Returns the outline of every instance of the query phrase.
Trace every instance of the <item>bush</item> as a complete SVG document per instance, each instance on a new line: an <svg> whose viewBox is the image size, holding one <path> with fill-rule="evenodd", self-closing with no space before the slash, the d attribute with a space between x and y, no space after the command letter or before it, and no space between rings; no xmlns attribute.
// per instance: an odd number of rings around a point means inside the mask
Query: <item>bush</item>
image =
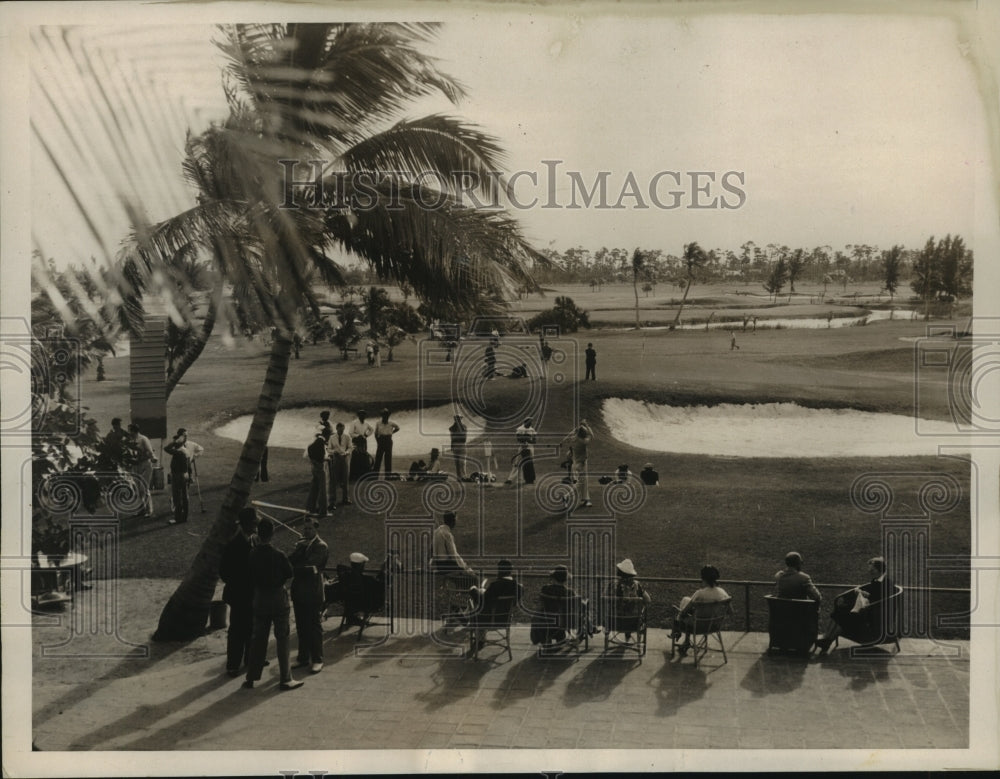
<svg viewBox="0 0 1000 779"><path fill-rule="evenodd" d="M576 332L581 328L590 328L588 313L578 308L571 298L564 296L555 298L555 305L551 310L541 312L530 320L528 324L530 329L538 330L545 326L557 325L560 329L560 333L567 333Z"/></svg>

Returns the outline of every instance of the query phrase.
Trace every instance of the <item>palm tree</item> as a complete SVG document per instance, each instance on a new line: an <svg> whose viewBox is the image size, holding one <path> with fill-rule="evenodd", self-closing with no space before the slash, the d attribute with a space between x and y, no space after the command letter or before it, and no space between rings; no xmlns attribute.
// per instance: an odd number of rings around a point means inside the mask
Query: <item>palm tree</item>
<svg viewBox="0 0 1000 779"><path fill-rule="evenodd" d="M694 279L695 269L704 265L707 260L707 255L697 242L693 242L685 245L683 255L683 260L686 270L686 283L684 287L684 294L676 315L674 321L675 326L679 321L684 305Z"/></svg>
<svg viewBox="0 0 1000 779"><path fill-rule="evenodd" d="M202 193L195 207L155 226L138 229L124 251L123 273L134 291L126 310L134 315L136 298L151 287L165 259L190 242L213 242L212 263L239 303L275 328L267 369L252 424L218 516L185 577L161 613L155 640L185 640L201 634L215 587L221 550L234 531L237 512L245 505L279 405L289 365L293 333L304 307L319 312L310 279L333 286L342 280L340 269L325 253L333 245L368 262L380 279L407 282L424 301L445 303L501 294L519 284L536 287L525 269L526 259L545 260L525 244L515 222L501 211L476 211L461 204L452 171L471 171L482 183L484 203L504 186L496 175L501 151L495 140L453 118L438 116L389 123L405 107L420 97L439 92L456 103L463 90L418 49L435 33L435 25L383 24L289 24L228 27L221 47L228 58L230 119L189 141L185 172ZM302 186L300 170L291 185L282 174L295 173L293 160L327 159L319 180ZM417 183L436 173L440 190Z"/></svg>
<svg viewBox="0 0 1000 779"><path fill-rule="evenodd" d="M635 326L637 330L641 329L639 314L638 280L641 273L643 272L645 264L645 255L637 247L633 253L631 263L633 289L635 301Z"/></svg>

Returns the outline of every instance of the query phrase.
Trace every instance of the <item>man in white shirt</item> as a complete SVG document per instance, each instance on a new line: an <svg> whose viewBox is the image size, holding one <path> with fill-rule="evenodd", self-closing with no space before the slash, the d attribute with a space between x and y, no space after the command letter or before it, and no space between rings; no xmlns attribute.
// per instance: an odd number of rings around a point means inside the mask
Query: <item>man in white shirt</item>
<svg viewBox="0 0 1000 779"><path fill-rule="evenodd" d="M580 485L581 507L589 507L593 505L590 498L588 472L587 466L589 445L593 439L593 433L586 420L582 419L579 426L564 439L560 444L569 448L572 460L571 478Z"/></svg>
<svg viewBox="0 0 1000 779"><path fill-rule="evenodd" d="M434 570L440 573L450 573L462 571L474 576L475 572L462 558L458 553L452 531L456 524L457 518L455 512L445 512L443 516L443 523L436 528L432 537L432 558L431 563Z"/></svg>
<svg viewBox="0 0 1000 779"><path fill-rule="evenodd" d="M337 490L340 489L343 497L341 505L351 505L352 502L349 497L349 468L350 458L353 448L351 438L345 431L345 427L342 422L338 422L334 433L328 441L328 450L330 457L329 509L333 510L336 505Z"/></svg>
<svg viewBox="0 0 1000 779"><path fill-rule="evenodd" d="M356 480L369 471L369 458L367 450L367 440L374 431L374 427L366 421L367 413L363 410L358 410L356 419L352 421L348 429L353 447L350 469L350 478Z"/></svg>

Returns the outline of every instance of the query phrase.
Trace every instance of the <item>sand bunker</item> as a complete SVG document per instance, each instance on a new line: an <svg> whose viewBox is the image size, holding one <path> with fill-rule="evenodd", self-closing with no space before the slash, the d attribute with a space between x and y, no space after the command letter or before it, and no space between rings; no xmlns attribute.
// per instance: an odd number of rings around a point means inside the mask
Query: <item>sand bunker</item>
<svg viewBox="0 0 1000 779"><path fill-rule="evenodd" d="M945 422L920 421L921 437L915 433L915 420L908 416L846 410L806 408L793 403L755 404L722 404L714 406L667 406L640 401L611 398L603 402L603 417L615 438L637 448L665 452L746 457L828 457L936 455L939 441L925 435L955 435L955 426Z"/></svg>
<svg viewBox="0 0 1000 779"><path fill-rule="evenodd" d="M390 419L400 426L400 431L393 436L393 455L427 456L433 447L446 451L450 446L449 426L453 423L454 409L450 406L440 406L419 411L402 411L391 415ZM331 426L340 421L347 426L355 417L355 413L332 407L305 407L278 411L269 440L269 446L304 450L313 438L318 426L319 415L322 410L329 410ZM249 430L252 417L248 415L236 418L214 430L217 435L243 442ZM469 441L482 432L482 421L466 417L465 423L469 430ZM376 414L367 419L373 426L380 420ZM370 438L369 452L375 454L375 442ZM397 471L404 465L401 461L393 464Z"/></svg>

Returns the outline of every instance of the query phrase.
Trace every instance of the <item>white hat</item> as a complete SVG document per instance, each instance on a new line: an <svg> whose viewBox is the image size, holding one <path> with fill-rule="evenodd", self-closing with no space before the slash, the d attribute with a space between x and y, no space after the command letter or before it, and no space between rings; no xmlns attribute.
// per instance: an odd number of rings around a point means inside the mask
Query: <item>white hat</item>
<svg viewBox="0 0 1000 779"><path fill-rule="evenodd" d="M350 554L349 559L351 563L365 563L369 560L366 556L359 552L355 552Z"/></svg>
<svg viewBox="0 0 1000 779"><path fill-rule="evenodd" d="M625 575L636 576L637 572L630 558L626 558L615 567Z"/></svg>

